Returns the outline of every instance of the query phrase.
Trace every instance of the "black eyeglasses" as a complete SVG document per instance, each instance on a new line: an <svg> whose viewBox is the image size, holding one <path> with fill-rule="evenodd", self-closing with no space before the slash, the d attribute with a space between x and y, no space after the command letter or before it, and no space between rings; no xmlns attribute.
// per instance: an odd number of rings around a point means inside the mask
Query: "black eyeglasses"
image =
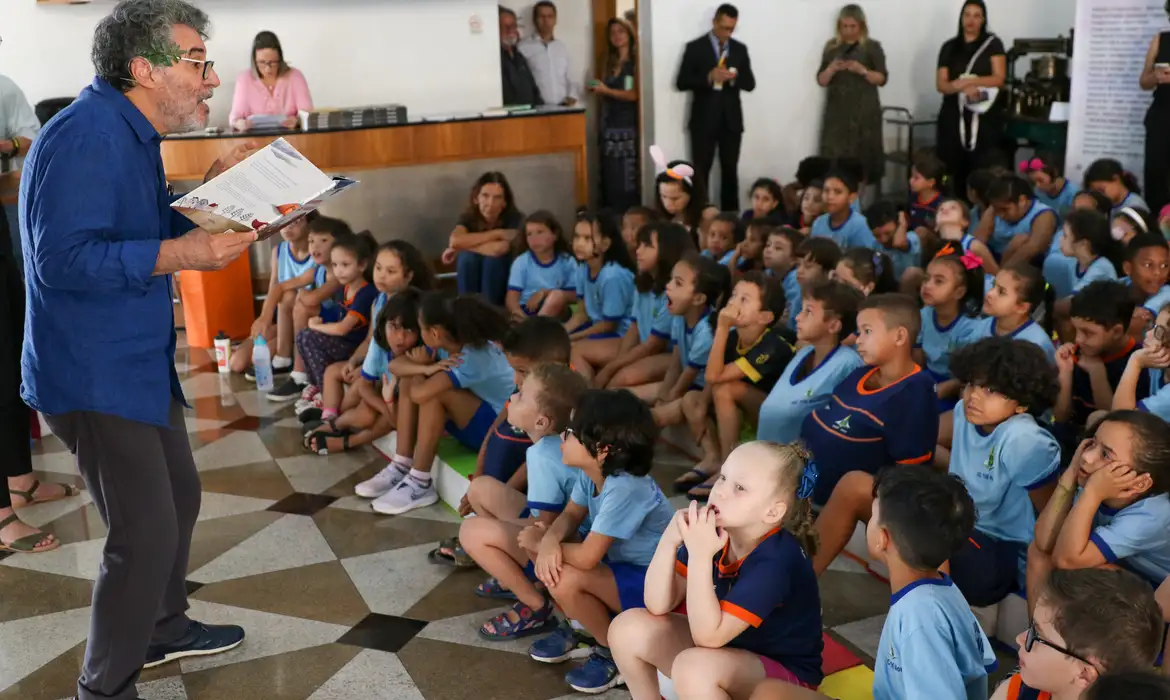
<svg viewBox="0 0 1170 700"><path fill-rule="evenodd" d="M1037 633L1034 620L1028 628L1025 636L1024 647L1025 651L1031 652L1035 643L1039 643L1048 647L1060 653L1075 659L1091 666L1093 665L1090 661L1066 648L1044 639Z"/></svg>
<svg viewBox="0 0 1170 700"><path fill-rule="evenodd" d="M569 436L576 437L575 431L570 427L566 426L562 432L561 436L562 440L566 440Z"/></svg>
<svg viewBox="0 0 1170 700"><path fill-rule="evenodd" d="M1148 333L1152 332L1154 341L1165 344L1170 340L1170 328L1160 325L1153 321L1151 321L1146 328L1146 332Z"/></svg>
<svg viewBox="0 0 1170 700"><path fill-rule="evenodd" d="M197 64L202 64L202 79L207 80L209 72L214 68L215 61L211 60L204 60L185 57L179 57L180 61Z"/></svg>

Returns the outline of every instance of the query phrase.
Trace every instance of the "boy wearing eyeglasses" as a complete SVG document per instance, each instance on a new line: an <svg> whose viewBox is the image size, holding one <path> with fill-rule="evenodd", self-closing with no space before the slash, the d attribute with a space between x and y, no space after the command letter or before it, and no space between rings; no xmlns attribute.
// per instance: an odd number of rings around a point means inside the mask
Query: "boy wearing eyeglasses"
<svg viewBox="0 0 1170 700"><path fill-rule="evenodd" d="M1154 414L1165 420L1170 420L1170 388L1166 387L1170 379L1170 310L1170 303L1166 303L1158 310L1156 318L1145 334L1143 347L1132 354L1114 393L1112 408L1116 410L1136 408ZM1140 399L1138 386L1143 379L1148 382L1149 392L1148 398Z"/></svg>
<svg viewBox="0 0 1170 700"><path fill-rule="evenodd" d="M1078 700L1102 674L1149 670L1158 654L1163 630L1162 616L1151 587L1137 576L1123 570L1081 569L1069 571L1054 570L1039 595L1031 626L1016 637L1019 648L1019 671L1003 682L994 693L991 700Z"/></svg>

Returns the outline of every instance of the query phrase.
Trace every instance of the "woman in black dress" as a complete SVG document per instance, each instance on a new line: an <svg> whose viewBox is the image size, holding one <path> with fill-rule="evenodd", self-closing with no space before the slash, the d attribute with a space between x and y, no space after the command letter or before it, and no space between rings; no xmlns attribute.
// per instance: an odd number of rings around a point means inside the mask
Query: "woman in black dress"
<svg viewBox="0 0 1170 700"><path fill-rule="evenodd" d="M944 97L937 123L937 153L947 165L951 180L952 191L961 196L966 192L966 180L971 170L996 165L1008 165L1000 148L1004 130L1005 100L1001 94L988 111L980 113L961 105L981 102L987 97L986 90L1003 88L1006 76L1006 56L1003 44L989 29L985 3L981 0L966 0L963 6L957 34L941 46L938 61L936 88Z"/></svg>
<svg viewBox="0 0 1170 700"><path fill-rule="evenodd" d="M1146 133L1144 179L1145 197L1153 212L1159 212L1170 200L1170 31L1164 31L1152 38L1140 80L1141 89L1153 92L1153 99L1145 119ZM1170 0L1165 7L1170 15Z"/></svg>
<svg viewBox="0 0 1170 700"><path fill-rule="evenodd" d="M628 208L640 204L637 89L636 91L636 31L625 19L611 18L608 24L608 51L605 72L600 81L594 81L589 89L601 98L602 205L622 213Z"/></svg>
<svg viewBox="0 0 1170 700"><path fill-rule="evenodd" d="M878 90L888 79L885 54L880 43L870 38L864 12L860 6L853 4L843 7L837 21L837 35L826 44L817 77L817 83L827 91L820 150L820 155L829 158L856 158L864 165L867 184L879 184L885 170L882 131L881 105Z"/></svg>

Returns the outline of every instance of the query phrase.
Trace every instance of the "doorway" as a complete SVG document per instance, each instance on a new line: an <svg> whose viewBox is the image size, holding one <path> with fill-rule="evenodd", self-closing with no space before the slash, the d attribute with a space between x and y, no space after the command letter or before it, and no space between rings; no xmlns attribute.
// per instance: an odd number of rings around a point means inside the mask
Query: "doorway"
<svg viewBox="0 0 1170 700"><path fill-rule="evenodd" d="M600 97L597 124L600 185L598 200L602 207L619 212L643 203L641 163L643 152L640 95L639 63L640 59L637 25L638 0L592 0L594 40L594 84L600 82L602 86L590 88L603 91ZM626 31L625 48L611 41L611 34L620 34L624 31L613 22L621 19L620 26L633 31Z"/></svg>

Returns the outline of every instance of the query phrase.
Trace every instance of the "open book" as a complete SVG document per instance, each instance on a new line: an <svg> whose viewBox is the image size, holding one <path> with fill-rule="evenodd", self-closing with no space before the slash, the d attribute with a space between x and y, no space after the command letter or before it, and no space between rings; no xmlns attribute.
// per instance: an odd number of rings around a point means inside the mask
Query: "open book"
<svg viewBox="0 0 1170 700"><path fill-rule="evenodd" d="M326 175L310 162L284 139L279 138L220 175L173 202L171 206L210 233L257 231L260 241L277 233L281 228L321 206L326 200L355 184L354 180Z"/></svg>

